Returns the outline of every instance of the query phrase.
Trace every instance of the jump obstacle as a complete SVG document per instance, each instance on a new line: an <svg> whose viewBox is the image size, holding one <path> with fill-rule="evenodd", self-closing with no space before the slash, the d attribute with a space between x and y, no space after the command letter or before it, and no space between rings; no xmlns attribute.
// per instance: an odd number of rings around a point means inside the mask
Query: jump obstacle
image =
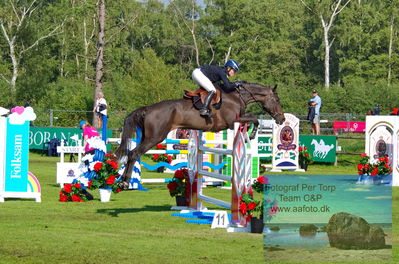
<svg viewBox="0 0 399 264"><path fill-rule="evenodd" d="M381 116L366 116L366 131L365 135L366 139L365 146L365 153L369 156L372 163L378 161L376 160L380 157L388 156L390 164L393 170L392 173L392 186L399 186L399 116Z"/></svg>
<svg viewBox="0 0 399 264"><path fill-rule="evenodd" d="M39 182L35 176L28 170L29 138L29 127L30 121L36 120L36 115L31 107L17 107L12 109L11 113L8 117L0 116L0 202L4 202L6 198L33 198L37 202L41 202L41 187Z"/></svg>
<svg viewBox="0 0 399 264"><path fill-rule="evenodd" d="M189 139L183 139L173 138L177 131L173 130L168 134L168 138L167 138L159 144L166 144L166 149L164 150L160 149L147 151L145 154L158 154L162 155L165 154L176 155L176 159L172 160L171 164L164 162L159 162L154 165L150 165L144 162L140 159L136 162L132 176L132 178L142 183L167 183L172 179L157 178L159 179L141 179L141 166L149 170L156 170L160 167L164 167L167 168L166 172L172 172L183 167L188 167L187 155L189 152L188 147ZM203 137L203 141L206 146L212 146L214 145L231 147L233 140L233 130L226 130L219 133L205 132ZM220 162L221 158L210 154L205 156L204 166L213 171L222 169L227 165L226 161ZM141 132L140 128L137 128L137 138L133 139L130 146L132 150L141 139ZM214 179L210 180L204 178L204 182L208 184L213 184L222 182ZM120 143L120 138L109 138L107 142L110 143ZM185 149L175 149L176 146L182 147Z"/></svg>
<svg viewBox="0 0 399 264"><path fill-rule="evenodd" d="M251 141L248 136L247 127L240 124L235 124L234 135L234 140L231 149L210 148L203 145L202 136L202 131L191 131L189 147L189 157L190 195L188 202L190 209L198 211L207 210L202 203L207 202L231 210L231 223L236 226L246 227L246 218L239 213L239 197L250 189L252 183L254 172L254 167L258 168L259 154L258 138ZM298 169L299 119L290 114L285 114L286 120L281 126L271 123L271 131L274 132L270 135L273 143L269 142L262 145L263 146L271 147L273 151L265 155L272 157L273 166L282 169ZM231 182L232 191L231 202L224 201L204 195L201 182L204 176L218 179L227 182ZM221 154L227 156L231 156L232 164L232 174L229 175L211 172L203 170L203 155L208 152Z"/></svg>
<svg viewBox="0 0 399 264"><path fill-rule="evenodd" d="M62 186L67 183L72 183L75 179L79 178L82 183L87 184L87 179L80 177L82 172L81 173L82 155L85 153L82 142L77 134L76 134L70 138L75 142L74 146L65 145L63 140L61 140L61 145L57 147L57 152L60 156L60 162L57 162L56 182ZM107 116L102 115L102 122L101 139L106 143L108 142L106 133L107 131ZM65 154L78 154L77 162L72 162L72 160L69 162L65 162Z"/></svg>
<svg viewBox="0 0 399 264"><path fill-rule="evenodd" d="M251 171L252 159L250 148L250 141L247 132L247 125L235 123L235 135L232 149L213 148L204 146L202 140L202 131L191 130L189 149L189 161L190 195L188 203L191 209L200 211L205 209L202 202L214 204L231 210L232 216L231 220L234 225L246 226L246 219L239 214L239 199L240 195L249 190L251 183ZM203 154L208 152L226 155L231 155L233 162L233 176L210 172L203 170ZM202 191L202 178L205 176L210 177L224 181L231 182L232 190L231 202L224 201L204 195Z"/></svg>
<svg viewBox="0 0 399 264"><path fill-rule="evenodd" d="M64 184L73 182L73 180L79 177L81 173L80 168L82 157L84 150L82 145L82 141L76 137L76 146L65 146L63 139L61 142L61 146L57 146L57 151L60 155L60 162L57 162L57 169L56 182L62 186ZM65 154L78 154L78 158L77 162L65 162ZM85 185L88 182L84 182Z"/></svg>

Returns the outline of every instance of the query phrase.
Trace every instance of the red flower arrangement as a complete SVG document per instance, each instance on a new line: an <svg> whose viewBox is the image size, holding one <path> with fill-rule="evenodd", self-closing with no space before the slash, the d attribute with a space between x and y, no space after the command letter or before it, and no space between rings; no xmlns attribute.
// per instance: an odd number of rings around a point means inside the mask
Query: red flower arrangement
<svg viewBox="0 0 399 264"><path fill-rule="evenodd" d="M262 205L260 201L254 199L253 197L254 196L249 193L245 193L240 196L239 201L239 209L240 213L244 216L247 216L247 218L256 217L260 217L260 216L262 212Z"/></svg>
<svg viewBox="0 0 399 264"><path fill-rule="evenodd" d="M186 190L186 183L188 179L188 170L189 169L185 168L184 169L176 170L172 179L167 185L167 187L169 191L171 197L178 196L185 196Z"/></svg>
<svg viewBox="0 0 399 264"><path fill-rule="evenodd" d="M269 183L269 179L265 176L259 176L254 182L252 185L252 189L254 190L258 193L262 193L264 191L264 187Z"/></svg>
<svg viewBox="0 0 399 264"><path fill-rule="evenodd" d="M358 174L361 175L370 175L373 177L390 174L392 172L392 168L393 167L389 166L389 161L388 157L379 157L376 163L372 164L370 161L370 157L365 153L363 153L362 155L361 153L361 158L359 163L357 166Z"/></svg>
<svg viewBox="0 0 399 264"><path fill-rule="evenodd" d="M151 157L151 159L155 162L166 162L170 164L173 159L173 157L172 155L164 154L153 154ZM157 144L156 147L156 149L162 150L166 150L166 146L162 144Z"/></svg>
<svg viewBox="0 0 399 264"><path fill-rule="evenodd" d="M104 157L104 161L95 163L93 168L97 175L88 183L90 189L104 188L105 189L111 189L115 192L119 192L122 190L118 187L117 180L120 176L118 172L118 164L115 160L115 157L111 154L107 153Z"/></svg>
<svg viewBox="0 0 399 264"><path fill-rule="evenodd" d="M299 146L298 150L299 152L299 164L307 164L311 163L312 159L312 158L309 152L308 153L308 148L304 146L302 147Z"/></svg>
<svg viewBox="0 0 399 264"><path fill-rule="evenodd" d="M74 182L69 184L64 184L64 185L59 194L60 194L59 201L64 202L72 201L73 202L83 202L87 200L86 196L84 195L82 191L86 189L86 188L82 182L74 180Z"/></svg>
<svg viewBox="0 0 399 264"><path fill-rule="evenodd" d="M239 210L242 215L247 217L247 220L252 217L264 218L264 211L266 214L266 221L268 221L277 213L279 209L277 205L277 200L272 201L265 199L266 196L269 191L269 179L265 176L260 176L252 183L250 190L246 193L242 194L239 199ZM261 201L254 199L254 195L253 190L257 193L262 194Z"/></svg>

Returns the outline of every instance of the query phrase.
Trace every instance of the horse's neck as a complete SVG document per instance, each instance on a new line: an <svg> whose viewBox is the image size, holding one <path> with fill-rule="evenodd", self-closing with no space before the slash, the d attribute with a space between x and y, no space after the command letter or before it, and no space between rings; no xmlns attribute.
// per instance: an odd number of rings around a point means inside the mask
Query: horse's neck
<svg viewBox="0 0 399 264"><path fill-rule="evenodd" d="M243 101L240 95L237 91L236 91L228 93L222 92L223 102L223 103L227 102L231 102L235 104L240 105L245 107L247 105L245 101Z"/></svg>

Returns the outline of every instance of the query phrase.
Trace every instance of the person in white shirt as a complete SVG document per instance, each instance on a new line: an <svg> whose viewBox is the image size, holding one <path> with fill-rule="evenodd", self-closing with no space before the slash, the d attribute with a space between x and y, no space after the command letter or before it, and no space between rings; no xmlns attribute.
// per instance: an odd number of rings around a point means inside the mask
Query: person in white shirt
<svg viewBox="0 0 399 264"><path fill-rule="evenodd" d="M94 109L93 108L93 112L96 114L98 121L98 128L101 129L102 127L102 122L103 116L107 116L107 103L102 92L97 93L97 97Z"/></svg>

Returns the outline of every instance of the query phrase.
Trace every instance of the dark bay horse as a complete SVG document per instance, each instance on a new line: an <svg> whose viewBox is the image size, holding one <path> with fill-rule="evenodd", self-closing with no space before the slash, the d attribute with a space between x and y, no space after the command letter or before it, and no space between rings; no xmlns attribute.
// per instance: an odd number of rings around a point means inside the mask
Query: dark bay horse
<svg viewBox="0 0 399 264"><path fill-rule="evenodd" d="M188 99L179 99L162 101L153 105L141 107L130 113L125 119L121 139L121 143L115 154L119 160L126 160L127 155L127 163L123 175L123 181L120 185L124 188L128 188L131 173L135 163L140 156L157 144L163 141L171 130L179 128L217 132L222 130L234 128L234 122L249 123L253 123L255 127L251 135L252 139L255 135L259 123L256 117L250 113L245 113L245 108L249 103L256 102L262 106L262 108L274 118L278 124L282 124L285 119L276 89L277 87L272 88L257 84L243 83L234 92L222 94L222 104L219 110L212 107L212 118L207 118L201 117L198 110L194 108L192 100ZM141 129L142 133L142 137L141 141L134 149L129 151L129 146L133 133L138 125Z"/></svg>

